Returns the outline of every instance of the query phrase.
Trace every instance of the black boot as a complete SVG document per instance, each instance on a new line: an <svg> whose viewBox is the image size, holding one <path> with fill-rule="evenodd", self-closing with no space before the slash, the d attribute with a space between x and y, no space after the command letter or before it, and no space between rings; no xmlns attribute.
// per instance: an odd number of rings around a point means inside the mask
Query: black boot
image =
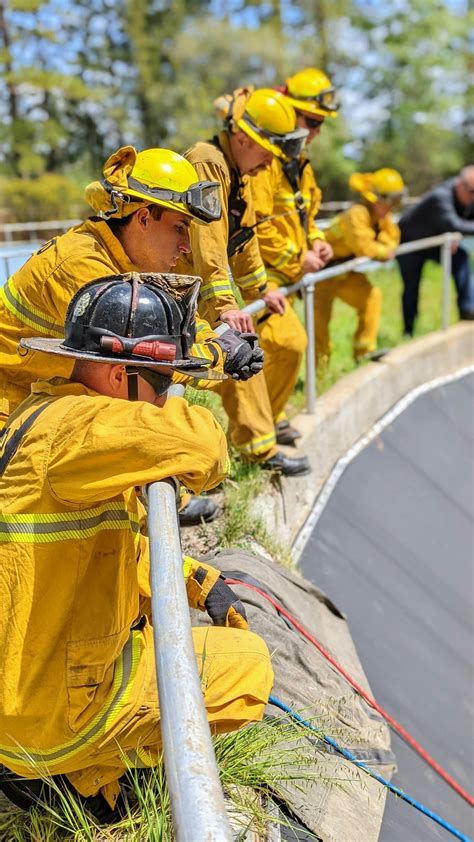
<svg viewBox="0 0 474 842"><path fill-rule="evenodd" d="M269 470L277 472L285 476L298 476L307 474L312 470L307 457L294 458L288 457L282 452L278 451L275 455L261 464L261 468L265 470Z"/></svg>
<svg viewBox="0 0 474 842"><path fill-rule="evenodd" d="M192 496L189 502L183 510L179 512L179 523L181 527L199 525L203 522L207 523L213 520L218 516L219 512L218 506L208 497L204 497Z"/></svg>
<svg viewBox="0 0 474 842"><path fill-rule="evenodd" d="M276 436L277 443L281 445L294 445L295 441L301 438L301 433L286 420L278 422L275 426Z"/></svg>

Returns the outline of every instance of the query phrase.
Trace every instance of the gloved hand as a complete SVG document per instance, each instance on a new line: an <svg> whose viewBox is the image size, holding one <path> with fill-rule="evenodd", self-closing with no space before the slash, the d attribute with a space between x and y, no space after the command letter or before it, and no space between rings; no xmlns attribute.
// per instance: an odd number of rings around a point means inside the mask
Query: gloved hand
<svg viewBox="0 0 474 842"><path fill-rule="evenodd" d="M227 330L214 340L218 343L226 355L224 366L224 372L231 375L234 380L247 380L254 375L260 372L263 368L264 358L264 354L258 343L257 335L253 333L242 333L232 330Z"/></svg>
<svg viewBox="0 0 474 842"><path fill-rule="evenodd" d="M246 630L249 628L244 606L230 587L226 585L222 576L220 576L210 590L204 604L206 609L214 624L218 626L227 626Z"/></svg>

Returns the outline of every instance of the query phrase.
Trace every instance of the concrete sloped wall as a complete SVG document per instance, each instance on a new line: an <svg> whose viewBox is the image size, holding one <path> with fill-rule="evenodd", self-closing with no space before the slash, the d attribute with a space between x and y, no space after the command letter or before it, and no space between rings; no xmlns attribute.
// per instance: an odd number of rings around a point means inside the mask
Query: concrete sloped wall
<svg viewBox="0 0 474 842"><path fill-rule="evenodd" d="M393 405L413 389L437 377L448 374L474 363L474 323L462 322L445 331L440 331L410 342L391 351L381 362L368 364L346 376L316 401L315 415L301 413L294 420L294 424L303 434L297 453L307 455L312 467L312 473L301 478L281 479L280 495L263 494L259 496L256 508L269 529L283 541L293 544L333 466ZM293 448L283 448L290 456L297 452Z"/></svg>

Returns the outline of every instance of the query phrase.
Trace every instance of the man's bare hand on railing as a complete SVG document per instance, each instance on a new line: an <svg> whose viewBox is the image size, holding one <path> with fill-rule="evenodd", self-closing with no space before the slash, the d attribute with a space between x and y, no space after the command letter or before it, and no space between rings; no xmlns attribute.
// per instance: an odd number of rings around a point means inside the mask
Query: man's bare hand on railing
<svg viewBox="0 0 474 842"><path fill-rule="evenodd" d="M331 245L327 241L317 239L313 242L312 246L312 250L323 262L324 267L332 259L333 255L333 250Z"/></svg>
<svg viewBox="0 0 474 842"><path fill-rule="evenodd" d="M276 314L283 315L285 311L285 296L278 290L272 290L267 293L263 296L263 300L264 300L268 310L272 313Z"/></svg>
<svg viewBox="0 0 474 842"><path fill-rule="evenodd" d="M253 332L253 323L250 315L240 310L236 309L234 310L228 310L220 314L220 320L225 323L234 330L242 332Z"/></svg>
<svg viewBox="0 0 474 842"><path fill-rule="evenodd" d="M325 264L324 260L312 250L305 252L302 267L303 274L316 272L323 268Z"/></svg>

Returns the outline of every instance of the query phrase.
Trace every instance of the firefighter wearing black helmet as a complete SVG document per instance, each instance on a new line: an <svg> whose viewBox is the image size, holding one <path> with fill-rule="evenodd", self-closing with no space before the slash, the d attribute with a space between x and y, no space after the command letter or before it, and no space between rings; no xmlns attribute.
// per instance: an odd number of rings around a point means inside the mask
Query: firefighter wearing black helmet
<svg viewBox="0 0 474 842"><path fill-rule="evenodd" d="M74 362L72 377L34 383L30 397L13 413L3 437L0 489L4 503L0 526L0 602L9 608L0 613L0 763L15 776L0 773L0 787L23 806L28 803L29 782L39 767L66 778L83 797L102 800L101 812L117 818L119 779L127 766L158 763L160 745L159 714L151 622L143 611L143 597L148 597L148 541L144 534L145 513L134 487L173 476L197 493L220 482L226 473L227 453L225 435L209 411L163 392L173 372L205 374L209 364L193 358L194 304L198 286L194 278L177 288L175 276L129 274L102 278L81 288L68 308L64 338L22 340L23 349ZM209 720L217 731L232 730L262 717L272 683L272 670L265 642L248 630L244 608L215 568L185 557L184 570L190 605L207 611L218 629L200 628L193 632Z"/></svg>

